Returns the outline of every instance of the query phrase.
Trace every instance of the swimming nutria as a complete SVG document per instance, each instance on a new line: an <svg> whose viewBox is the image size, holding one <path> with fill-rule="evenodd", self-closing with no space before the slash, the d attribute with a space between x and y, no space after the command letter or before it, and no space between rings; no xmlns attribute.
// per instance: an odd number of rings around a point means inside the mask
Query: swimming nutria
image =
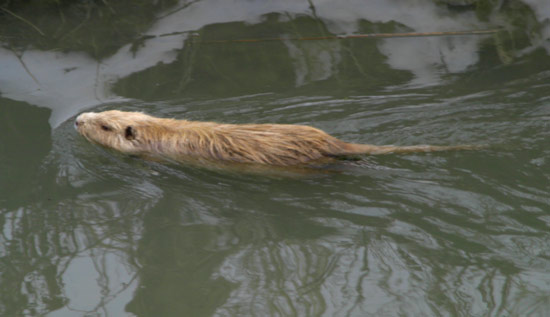
<svg viewBox="0 0 550 317"><path fill-rule="evenodd" d="M477 148L473 146L382 146L348 143L331 136L320 130L309 126L280 124L222 124L211 122L201 122L152 117L143 113L112 110L98 113L82 113L76 119L75 125L79 133L89 140L124 153L153 159L162 158L183 162L251 163L278 166L290 166L349 155L421 152L449 150L470 149Z"/></svg>

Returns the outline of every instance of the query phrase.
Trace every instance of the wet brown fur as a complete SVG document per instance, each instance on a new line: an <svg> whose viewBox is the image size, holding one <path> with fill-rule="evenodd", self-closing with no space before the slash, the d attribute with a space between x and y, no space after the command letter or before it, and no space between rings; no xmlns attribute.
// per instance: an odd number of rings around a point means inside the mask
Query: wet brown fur
<svg viewBox="0 0 550 317"><path fill-rule="evenodd" d="M278 124L225 124L158 118L137 112L126 112L114 110L97 113L84 113L78 116L75 124L79 133L89 140L124 153L151 158L161 158L184 162L190 161L201 162L248 163L279 166L293 166L346 155L424 152L464 149L473 149L473 146L382 146L348 143L331 136L320 130L309 126Z"/></svg>

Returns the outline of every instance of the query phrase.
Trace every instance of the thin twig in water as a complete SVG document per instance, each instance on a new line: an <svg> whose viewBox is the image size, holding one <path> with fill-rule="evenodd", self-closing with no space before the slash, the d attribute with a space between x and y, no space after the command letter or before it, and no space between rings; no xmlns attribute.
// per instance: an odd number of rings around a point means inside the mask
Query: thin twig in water
<svg viewBox="0 0 550 317"><path fill-rule="evenodd" d="M197 2L199 2L199 0L195 0L184 4L180 7L176 9L170 11L162 15L158 16L155 20L157 21L162 19L168 16L185 9Z"/></svg>
<svg viewBox="0 0 550 317"><path fill-rule="evenodd" d="M417 37L442 36L454 36L477 35L495 34L501 30L499 29L491 29L489 30L454 31L446 32L422 32L400 33L380 33L368 34L346 35L325 36L315 37L306 37L284 38L268 38L246 39L222 40L215 40L201 41L201 43L211 44L214 43L237 43L256 42L279 41L287 41L285 40L300 41L325 40L359 39L364 38L394 38Z"/></svg>
<svg viewBox="0 0 550 317"><path fill-rule="evenodd" d="M40 86L40 84L38 80L37 79L28 68L22 59L22 54L18 54L12 46L11 49L11 50L13 53L17 58L22 66L25 70L27 74L31 77L36 84Z"/></svg>
<svg viewBox="0 0 550 317"><path fill-rule="evenodd" d="M29 25L37 31L40 35L45 36L45 35L39 28L29 21L22 17L16 14L5 8L0 8L1 9L6 12L10 14L16 18L20 20Z"/></svg>

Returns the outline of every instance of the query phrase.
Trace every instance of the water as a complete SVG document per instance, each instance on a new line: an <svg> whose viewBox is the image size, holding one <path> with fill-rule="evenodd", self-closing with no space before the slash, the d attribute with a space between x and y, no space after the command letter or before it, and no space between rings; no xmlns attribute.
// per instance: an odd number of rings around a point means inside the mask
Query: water
<svg viewBox="0 0 550 317"><path fill-rule="evenodd" d="M6 45L0 51L0 314L4 316L246 316L250 315L299 316L547 316L550 312L550 52L548 48L549 12L542 1L525 1L536 13L528 16L538 22L537 36L521 30L502 35L360 40L279 41L250 43L206 43L221 39L317 36L406 31L423 32L491 28L500 20L483 21L469 8L437 6L426 0L412 7L376 0L368 5L349 1L339 8L324 2L282 2L275 4L237 0L224 10L212 1L183 2L159 8L144 34L145 39L133 49L115 35L102 38L98 47L117 47L98 59L90 52L17 47L20 58ZM88 143L74 131L73 117L84 110L140 110L152 115L233 123L289 123L313 125L349 142L380 144L487 144L483 150L366 157L334 166L333 171L297 175L277 171L269 175L206 170L127 157ZM191 40L189 31L201 35Z"/></svg>

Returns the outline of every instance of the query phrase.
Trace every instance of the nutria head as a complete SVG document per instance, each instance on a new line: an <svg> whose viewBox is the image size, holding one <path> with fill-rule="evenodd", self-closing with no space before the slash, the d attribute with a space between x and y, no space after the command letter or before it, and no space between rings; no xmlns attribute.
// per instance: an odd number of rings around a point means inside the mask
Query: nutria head
<svg viewBox="0 0 550 317"><path fill-rule="evenodd" d="M140 134L139 129L154 118L142 113L134 112L126 112L114 110L97 113L89 112L80 114L76 119L75 124L77 131L87 139L98 144L126 153L133 154L137 154L141 151L140 146L141 142L139 138Z"/></svg>

